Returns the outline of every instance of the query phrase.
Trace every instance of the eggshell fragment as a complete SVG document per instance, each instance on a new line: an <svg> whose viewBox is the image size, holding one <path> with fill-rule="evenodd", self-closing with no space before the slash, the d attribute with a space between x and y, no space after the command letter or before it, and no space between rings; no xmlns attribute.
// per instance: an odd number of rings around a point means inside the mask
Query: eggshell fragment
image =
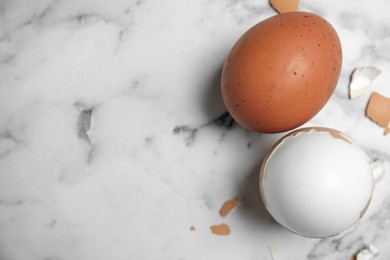
<svg viewBox="0 0 390 260"><path fill-rule="evenodd" d="M385 135L388 130L390 123L390 98L388 98L382 95L377 92L373 92L371 96L367 107L366 114L371 120L375 122L379 125L384 128L386 128Z"/></svg>
<svg viewBox="0 0 390 260"><path fill-rule="evenodd" d="M270 0L270 3L273 8L279 13L284 13L293 11L297 11L298 9L299 4L299 0Z"/></svg>
<svg viewBox="0 0 390 260"><path fill-rule="evenodd" d="M380 182L383 178L386 173L386 161L383 159L376 159L371 162L371 167L373 172L373 176L376 184L377 183Z"/></svg>
<svg viewBox="0 0 390 260"><path fill-rule="evenodd" d="M387 127L388 128L385 128L384 134L385 136L389 134L390 132L390 121Z"/></svg>
<svg viewBox="0 0 390 260"><path fill-rule="evenodd" d="M381 72L378 68L374 67L359 67L354 70L351 76L351 79L349 89L349 94L351 99L355 98L362 95L367 92L368 89L372 82Z"/></svg>
<svg viewBox="0 0 390 260"><path fill-rule="evenodd" d="M230 233L230 227L226 224L217 224L219 225L214 225L210 227L211 230L213 234L223 236L229 235Z"/></svg>
<svg viewBox="0 0 390 260"><path fill-rule="evenodd" d="M221 208L219 212L220 214L220 216L225 217L232 211L242 203L240 197L236 197L224 202L224 203Z"/></svg>
<svg viewBox="0 0 390 260"><path fill-rule="evenodd" d="M277 256L277 250L274 248L270 246L268 246L268 249L270 253L272 259L275 260L277 259L276 254Z"/></svg>
<svg viewBox="0 0 390 260"><path fill-rule="evenodd" d="M354 258L354 260L372 260L376 259L376 258L379 254L379 253L378 249L371 245L368 245L359 252Z"/></svg>

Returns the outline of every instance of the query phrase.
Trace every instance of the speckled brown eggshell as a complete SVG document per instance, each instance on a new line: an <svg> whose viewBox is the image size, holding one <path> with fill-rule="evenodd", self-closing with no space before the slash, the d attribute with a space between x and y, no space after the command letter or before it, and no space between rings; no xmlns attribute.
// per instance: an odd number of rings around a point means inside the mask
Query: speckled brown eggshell
<svg viewBox="0 0 390 260"><path fill-rule="evenodd" d="M247 31L235 44L226 60L222 71L221 82L221 87L224 103L232 117L242 126L253 131L267 133L274 133L287 131L295 128L307 122L321 110L330 98L337 84L340 74L342 62L342 53L340 41L336 31L326 20L319 16L308 12L288 12L271 17L257 24Z"/></svg>

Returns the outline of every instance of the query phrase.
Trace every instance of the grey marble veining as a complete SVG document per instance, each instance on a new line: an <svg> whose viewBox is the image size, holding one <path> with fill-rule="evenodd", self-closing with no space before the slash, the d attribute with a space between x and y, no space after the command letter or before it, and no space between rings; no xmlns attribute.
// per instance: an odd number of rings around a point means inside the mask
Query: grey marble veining
<svg viewBox="0 0 390 260"><path fill-rule="evenodd" d="M247 132L232 120L223 104L219 88L221 69L225 58L233 44L246 30L259 21L276 14L267 1L243 0L201 0L197 1L163 0L67 1L61 0L0 1L0 260L199 259L271 259L282 260L323 259L328 260L349 259L368 243L380 249L379 259L390 259L390 174L377 184L368 212L354 229L342 236L325 239L310 239L293 234L274 222L264 208L259 195L257 181L260 164L266 152L282 134L269 135ZM357 66L377 66L382 72L369 89L390 97L390 17L388 13L390 3L384 0L366 1L327 1L301 0L300 9L317 13L332 23L339 34L343 48L343 66L340 80L330 101L306 126L314 125L332 127L344 132L357 141L372 159L382 158L390 162L390 138L383 135L383 130L364 115L369 93L353 100L348 100L348 86L351 73ZM220 218L218 211L223 202L235 196L241 196L246 202L226 218ZM231 226L231 235L224 237L212 235L209 226L225 222Z"/></svg>

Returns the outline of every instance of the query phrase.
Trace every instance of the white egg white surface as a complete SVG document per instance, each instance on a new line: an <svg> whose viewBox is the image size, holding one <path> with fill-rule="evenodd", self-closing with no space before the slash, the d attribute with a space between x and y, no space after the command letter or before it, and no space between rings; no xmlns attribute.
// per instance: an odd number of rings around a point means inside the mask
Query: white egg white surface
<svg viewBox="0 0 390 260"><path fill-rule="evenodd" d="M352 226L362 217L367 208L373 193L374 183L369 159L365 153L355 144L339 135L323 130L310 130L304 129L303 131L290 135L282 140L272 151L269 157L265 159L265 165L261 183L263 198L267 208L275 219L281 224L295 233L311 237L326 237L336 235Z"/></svg>

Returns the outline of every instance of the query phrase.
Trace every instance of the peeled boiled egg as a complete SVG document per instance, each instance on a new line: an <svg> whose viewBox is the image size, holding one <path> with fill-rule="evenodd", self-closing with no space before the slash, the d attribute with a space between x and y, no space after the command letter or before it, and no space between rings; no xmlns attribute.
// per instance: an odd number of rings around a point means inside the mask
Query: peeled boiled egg
<svg viewBox="0 0 390 260"><path fill-rule="evenodd" d="M279 14L269 18L255 25L239 38L232 48L224 64L221 77L221 91L226 108L234 119L243 127L253 131L267 133L284 132L295 128L305 123L318 113L327 102L333 93L340 75L342 60L342 53L340 41L337 33L330 23L323 18L312 13L296 11Z"/></svg>
<svg viewBox="0 0 390 260"><path fill-rule="evenodd" d="M298 129L280 139L271 149L263 161L260 173L260 190L263 201L267 209L276 221L289 230L300 235L316 238L335 236L355 226L367 210L373 193L374 183L371 161L364 151L349 137L335 129L314 127Z"/></svg>

